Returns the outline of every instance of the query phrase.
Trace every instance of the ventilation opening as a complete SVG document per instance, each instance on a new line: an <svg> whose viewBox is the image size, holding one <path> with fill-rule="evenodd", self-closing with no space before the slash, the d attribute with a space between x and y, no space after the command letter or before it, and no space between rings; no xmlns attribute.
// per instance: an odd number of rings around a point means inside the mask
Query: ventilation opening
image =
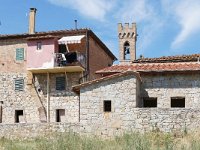
<svg viewBox="0 0 200 150"><path fill-rule="evenodd" d="M143 107L157 107L157 98L149 97L144 97L143 100Z"/></svg>
<svg viewBox="0 0 200 150"><path fill-rule="evenodd" d="M23 110L15 110L15 123L20 123L22 120L23 114Z"/></svg>
<svg viewBox="0 0 200 150"><path fill-rule="evenodd" d="M177 107L184 108L185 106L185 98L183 97L172 97L171 100L171 107Z"/></svg>
<svg viewBox="0 0 200 150"><path fill-rule="evenodd" d="M62 122L63 115L64 117L65 115L65 109L57 109L56 112L56 122Z"/></svg>
<svg viewBox="0 0 200 150"><path fill-rule="evenodd" d="M109 100L105 100L104 103L104 112L111 112L111 101Z"/></svg>

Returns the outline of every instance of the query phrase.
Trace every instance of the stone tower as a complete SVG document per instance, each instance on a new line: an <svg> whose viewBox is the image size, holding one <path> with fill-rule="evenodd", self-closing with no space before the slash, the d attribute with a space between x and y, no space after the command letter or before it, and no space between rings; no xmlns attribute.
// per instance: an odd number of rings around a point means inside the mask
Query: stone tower
<svg viewBox="0 0 200 150"><path fill-rule="evenodd" d="M129 23L125 23L125 24L123 27L121 23L119 23L118 26L118 30L119 46L120 56L119 60L120 64L129 64L136 59L136 44L137 36L136 23L132 23L132 25L133 26L129 27Z"/></svg>

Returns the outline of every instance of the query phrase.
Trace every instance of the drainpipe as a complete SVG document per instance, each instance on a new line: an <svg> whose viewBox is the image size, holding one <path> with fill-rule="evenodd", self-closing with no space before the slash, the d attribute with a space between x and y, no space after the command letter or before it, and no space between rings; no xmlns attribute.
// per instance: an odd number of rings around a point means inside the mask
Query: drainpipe
<svg viewBox="0 0 200 150"><path fill-rule="evenodd" d="M90 78L89 71L89 38L88 29L86 32L86 75L84 76L88 76L86 78L87 81L89 76Z"/></svg>
<svg viewBox="0 0 200 150"><path fill-rule="evenodd" d="M49 73L47 73L47 121L49 124L50 120L49 108L50 104L50 95L48 94L50 94L49 90L50 92L49 86L50 78L49 77Z"/></svg>

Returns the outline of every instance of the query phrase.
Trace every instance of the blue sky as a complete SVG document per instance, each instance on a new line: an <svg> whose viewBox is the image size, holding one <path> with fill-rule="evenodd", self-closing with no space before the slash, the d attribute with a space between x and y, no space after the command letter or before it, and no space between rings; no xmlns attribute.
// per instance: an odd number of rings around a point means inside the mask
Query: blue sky
<svg viewBox="0 0 200 150"><path fill-rule="evenodd" d="M156 57L172 55L177 55L199 53L200 51L200 0L6 0L1 2L0 9L0 19L1 23L0 30L0 34L5 34L24 33L28 31L28 15L30 7L37 7L36 27L36 31L46 31L53 30L70 29L74 28L74 20L78 19L78 28L91 28L118 58L118 52L117 23L129 23L136 22L137 24L138 39L137 44L137 58L141 53L145 57Z"/></svg>

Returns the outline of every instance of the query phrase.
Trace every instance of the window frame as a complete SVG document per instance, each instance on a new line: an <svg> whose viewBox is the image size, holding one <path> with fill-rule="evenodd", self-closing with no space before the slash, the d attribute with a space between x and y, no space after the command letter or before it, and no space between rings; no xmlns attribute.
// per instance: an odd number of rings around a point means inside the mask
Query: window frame
<svg viewBox="0 0 200 150"><path fill-rule="evenodd" d="M20 92L24 91L24 78L15 78L14 81L14 88L15 92ZM21 82L20 83L20 81L21 81ZM17 82L18 82L18 83L17 84Z"/></svg>
<svg viewBox="0 0 200 150"><path fill-rule="evenodd" d="M15 51L15 61L20 62L25 60L25 49L23 48L16 48ZM22 52L21 53L21 51L22 51Z"/></svg>
<svg viewBox="0 0 200 150"><path fill-rule="evenodd" d="M55 88L57 91L63 91L66 90L66 77L65 76L56 77L56 81L55 81L56 83L55 83ZM64 79L63 82L62 82L62 80L57 80L63 78ZM56 86L60 84L62 84L62 85L60 85L60 87ZM62 88L63 85L65 86ZM59 83L58 83L59 82ZM63 83L63 84L62 83Z"/></svg>
<svg viewBox="0 0 200 150"><path fill-rule="evenodd" d="M36 50L39 50L37 51L42 50L42 42L40 41L39 40L36 44Z"/></svg>

